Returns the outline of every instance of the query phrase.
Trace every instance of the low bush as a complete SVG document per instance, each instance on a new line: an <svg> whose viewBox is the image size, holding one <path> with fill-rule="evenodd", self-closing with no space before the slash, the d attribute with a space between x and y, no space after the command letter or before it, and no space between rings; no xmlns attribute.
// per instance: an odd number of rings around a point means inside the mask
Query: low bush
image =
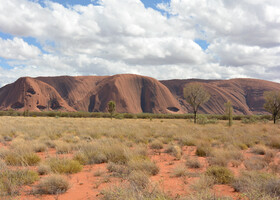
<svg viewBox="0 0 280 200"><path fill-rule="evenodd" d="M245 164L246 169L251 170L261 170L267 166L267 164L262 158L258 157L252 157L244 161L244 166Z"/></svg>
<svg viewBox="0 0 280 200"><path fill-rule="evenodd" d="M26 185L31 184L38 180L39 178L38 174L36 172L29 170L10 170L7 168L5 169L1 169L0 174L0 196L13 195L17 194L19 190L22 185Z"/></svg>
<svg viewBox="0 0 280 200"><path fill-rule="evenodd" d="M187 159L186 164L187 167L192 168L201 168L202 166L198 159Z"/></svg>
<svg viewBox="0 0 280 200"><path fill-rule="evenodd" d="M173 170L171 174L173 177L182 177L187 176L188 173L186 167L184 166L178 165L180 166L176 166Z"/></svg>
<svg viewBox="0 0 280 200"><path fill-rule="evenodd" d="M210 155L212 151L212 150L211 146L207 143L202 143L198 145L196 151L196 155L200 157L205 157Z"/></svg>
<svg viewBox="0 0 280 200"><path fill-rule="evenodd" d="M152 191L146 190L148 189L140 190L136 187L132 185L123 185L121 186L111 187L111 188L104 190L100 193L103 195L101 199L104 200L136 200L140 199L147 200L171 200L171 198L164 194L162 191L155 189Z"/></svg>
<svg viewBox="0 0 280 200"><path fill-rule="evenodd" d="M163 148L163 143L162 142L158 140L154 140L150 145L150 148L153 149L157 149L158 150Z"/></svg>
<svg viewBox="0 0 280 200"><path fill-rule="evenodd" d="M233 198L229 197L220 197L212 193L208 190L200 192L193 194L192 194L186 197L181 198L180 200L233 200Z"/></svg>
<svg viewBox="0 0 280 200"><path fill-rule="evenodd" d="M128 182L129 181L131 185L141 190L146 189L148 187L149 183L149 178L144 172L140 171L133 171L129 174L128 178Z"/></svg>
<svg viewBox="0 0 280 200"><path fill-rule="evenodd" d="M52 176L45 177L41 179L38 185L34 188L34 192L38 194L58 194L65 193L70 187L70 185L66 178L60 175L50 175Z"/></svg>
<svg viewBox="0 0 280 200"><path fill-rule="evenodd" d="M48 149L47 148L46 144L37 142L37 143L32 144L32 148L34 152L44 152Z"/></svg>
<svg viewBox="0 0 280 200"><path fill-rule="evenodd" d="M268 200L269 199L276 198L280 196L280 179L275 176L274 175L262 172L254 171L245 171L241 173L241 175L232 182L232 186L235 190L235 191L243 193L250 199L253 197L263 199L259 197L261 197L266 196Z"/></svg>
<svg viewBox="0 0 280 200"><path fill-rule="evenodd" d="M71 153L73 149L72 146L73 145L62 141L57 141L55 144L56 153L59 154L64 154Z"/></svg>
<svg viewBox="0 0 280 200"><path fill-rule="evenodd" d="M130 172L129 168L125 165L118 164L111 162L110 161L107 165L107 167L108 171L113 173L114 176L120 177L124 177L128 176Z"/></svg>
<svg viewBox="0 0 280 200"><path fill-rule="evenodd" d="M214 180L216 184L227 184L232 182L234 177L233 173L228 168L219 166L212 166L208 168L205 173L206 175L212 177Z"/></svg>
<svg viewBox="0 0 280 200"><path fill-rule="evenodd" d="M128 167L131 171L135 170L139 170L144 172L145 173L149 175L154 175L158 174L159 170L159 167L153 162L148 159L144 159L136 158L137 159L133 159L128 162Z"/></svg>
<svg viewBox="0 0 280 200"><path fill-rule="evenodd" d="M41 160L39 156L36 153L32 152L26 152L14 151L12 150L6 154L4 158L5 162L9 165L18 166L30 166L37 165Z"/></svg>
<svg viewBox="0 0 280 200"><path fill-rule="evenodd" d="M82 170L82 166L78 161L65 158L61 158L53 157L54 158L49 158L47 161L47 163L50 167L53 172L58 173L68 173L70 174L80 172Z"/></svg>
<svg viewBox="0 0 280 200"><path fill-rule="evenodd" d="M40 165L39 167L38 165L37 171L39 175L46 175L50 173L51 171L51 170L50 166L46 165Z"/></svg>
<svg viewBox="0 0 280 200"><path fill-rule="evenodd" d="M202 175L201 175L199 179L192 184L191 187L192 189L198 192L202 192L209 189L210 188L214 185L215 181L213 177L212 176L208 176L204 174Z"/></svg>
<svg viewBox="0 0 280 200"><path fill-rule="evenodd" d="M176 145L171 145L173 146L169 146L166 150L165 152L170 154L174 156L177 160L180 160L182 156L182 151L180 147Z"/></svg>
<svg viewBox="0 0 280 200"><path fill-rule="evenodd" d="M265 147L260 145L255 145L257 146L254 146L251 150L252 153L260 155L265 155L266 151L266 148Z"/></svg>

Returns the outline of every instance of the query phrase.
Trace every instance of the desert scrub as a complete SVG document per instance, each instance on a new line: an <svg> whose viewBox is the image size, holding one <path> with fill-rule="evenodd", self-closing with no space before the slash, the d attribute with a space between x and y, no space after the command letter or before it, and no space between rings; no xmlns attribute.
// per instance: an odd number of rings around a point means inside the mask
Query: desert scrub
<svg viewBox="0 0 280 200"><path fill-rule="evenodd" d="M51 169L49 165L39 165L37 169L38 174L41 175L46 175L50 173L51 171Z"/></svg>
<svg viewBox="0 0 280 200"><path fill-rule="evenodd" d="M264 160L263 158L259 157L252 157L244 161L244 167L245 165L246 169L251 170L260 170L264 169L267 165L267 164Z"/></svg>
<svg viewBox="0 0 280 200"><path fill-rule="evenodd" d="M158 149L163 149L163 143L159 140L155 140L150 144L150 148L153 149L160 150Z"/></svg>
<svg viewBox="0 0 280 200"><path fill-rule="evenodd" d="M34 189L34 193L41 194L58 194L65 193L70 187L70 185L67 179L64 177L60 175L55 174L50 176L42 178L39 183Z"/></svg>
<svg viewBox="0 0 280 200"><path fill-rule="evenodd" d="M49 158L46 162L50 167L53 172L58 173L66 173L70 174L80 172L82 170L82 166L78 161L65 158L64 158L52 157L54 158Z"/></svg>
<svg viewBox="0 0 280 200"><path fill-rule="evenodd" d="M176 158L178 160L180 160L182 156L182 151L180 147L176 145L171 145L173 146L169 146L165 151L165 152L170 154Z"/></svg>
<svg viewBox="0 0 280 200"><path fill-rule="evenodd" d="M127 165L128 165L129 170L133 171L134 170L138 170L142 171L147 174L150 175L154 175L158 174L159 170L159 168L155 163L151 161L147 158L148 159L137 158L137 157L135 158L130 160Z"/></svg>
<svg viewBox="0 0 280 200"><path fill-rule="evenodd" d="M71 153L73 149L73 148L72 144L67 143L63 141L56 141L55 144L56 153L59 154L64 154Z"/></svg>
<svg viewBox="0 0 280 200"><path fill-rule="evenodd" d="M212 176L208 176L204 174L202 174L198 180L194 182L191 186L192 189L198 192L202 192L209 189L210 188L212 188L215 182L214 178Z"/></svg>
<svg viewBox="0 0 280 200"><path fill-rule="evenodd" d="M109 162L113 162L121 164L127 163L128 162L131 151L130 149L122 144L116 140L110 139L102 139L86 144L81 147L80 147L79 151L74 157L74 159L78 160L84 164L96 164Z"/></svg>
<svg viewBox="0 0 280 200"><path fill-rule="evenodd" d="M195 158L191 159L187 159L186 164L187 167L192 168L201 168L202 166L199 160Z"/></svg>
<svg viewBox="0 0 280 200"><path fill-rule="evenodd" d="M274 136L270 138L270 141L268 145L272 147L272 148L279 149L280 149L280 137L279 136L277 137L278 136Z"/></svg>
<svg viewBox="0 0 280 200"><path fill-rule="evenodd" d="M4 158L5 162L9 165L18 166L30 166L37 165L41 160L39 156L35 153L31 151L22 151L19 149L13 149L15 150L10 150L5 156Z"/></svg>
<svg viewBox="0 0 280 200"><path fill-rule="evenodd" d="M0 196L13 195L17 194L19 190L22 185L26 185L31 184L38 180L39 178L38 174L36 172L29 170L11 170L7 168L5 169L2 168L0 172Z"/></svg>
<svg viewBox="0 0 280 200"><path fill-rule="evenodd" d="M261 145L257 145L253 147L252 146L251 152L255 154L261 155L265 155L266 151L266 147Z"/></svg>
<svg viewBox="0 0 280 200"><path fill-rule="evenodd" d="M176 166L172 171L171 176L176 177L183 177L188 175L188 172L185 166L183 165L178 165L180 166Z"/></svg>
<svg viewBox="0 0 280 200"><path fill-rule="evenodd" d="M48 149L47 148L46 144L38 142L36 142L32 144L32 150L35 152L44 152Z"/></svg>
<svg viewBox="0 0 280 200"><path fill-rule="evenodd" d="M243 193L250 199L251 196L257 197L266 196L272 197L272 198L280 196L280 179L274 175L267 173L255 171L243 171L240 176L233 181L232 186L235 190L235 191Z"/></svg>
<svg viewBox="0 0 280 200"><path fill-rule="evenodd" d="M119 199L128 200L144 199L147 200L170 200L172 199L159 190L155 189L152 191L147 190L149 189L141 189L141 190L133 185L129 184L128 185L118 186L112 187L108 189L101 191L102 196L103 194L102 200L121 200Z"/></svg>
<svg viewBox="0 0 280 200"><path fill-rule="evenodd" d="M233 198L229 197L219 197L216 195L212 193L208 190L204 191L198 192L194 194L192 194L186 197L180 198L180 200L233 200Z"/></svg>
<svg viewBox="0 0 280 200"><path fill-rule="evenodd" d="M212 151L212 148L209 143L202 143L198 145L196 151L196 155L200 157L205 157L210 155Z"/></svg>
<svg viewBox="0 0 280 200"><path fill-rule="evenodd" d="M184 137L179 137L178 140L178 144L182 146L195 146L196 142L195 139L190 136L182 136Z"/></svg>
<svg viewBox="0 0 280 200"><path fill-rule="evenodd" d="M133 186L141 190L146 189L148 187L149 183L149 178L144 172L140 171L133 171L129 174L128 179L129 183Z"/></svg>
<svg viewBox="0 0 280 200"><path fill-rule="evenodd" d="M217 184L227 184L232 182L234 177L233 173L228 168L219 166L212 166L208 168L205 173L206 175L212 177L214 180L216 185Z"/></svg>
<svg viewBox="0 0 280 200"><path fill-rule="evenodd" d="M127 167L129 166L113 163L114 162L109 162L107 165L107 167L108 171L113 173L113 176L125 178L123 177L127 177L130 173L131 170Z"/></svg>

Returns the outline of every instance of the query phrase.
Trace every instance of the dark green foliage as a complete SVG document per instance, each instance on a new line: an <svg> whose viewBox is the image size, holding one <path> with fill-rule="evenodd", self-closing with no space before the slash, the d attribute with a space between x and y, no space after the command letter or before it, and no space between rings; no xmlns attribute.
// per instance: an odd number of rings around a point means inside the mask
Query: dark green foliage
<svg viewBox="0 0 280 200"><path fill-rule="evenodd" d="M116 103L115 102L111 100L111 101L108 102L108 112L109 112L111 116L111 120L116 109Z"/></svg>

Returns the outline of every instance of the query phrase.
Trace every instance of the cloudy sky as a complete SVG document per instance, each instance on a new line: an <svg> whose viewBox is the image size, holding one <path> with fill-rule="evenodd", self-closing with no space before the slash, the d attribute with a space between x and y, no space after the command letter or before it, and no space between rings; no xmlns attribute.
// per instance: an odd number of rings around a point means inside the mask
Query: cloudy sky
<svg viewBox="0 0 280 200"><path fill-rule="evenodd" d="M24 76L92 75L110 75L122 73L132 73L150 76L159 79L197 78L210 79L224 79L244 77L257 78L280 82L280 0L274 0L115 0L0 0L0 86L13 82L19 77Z"/></svg>

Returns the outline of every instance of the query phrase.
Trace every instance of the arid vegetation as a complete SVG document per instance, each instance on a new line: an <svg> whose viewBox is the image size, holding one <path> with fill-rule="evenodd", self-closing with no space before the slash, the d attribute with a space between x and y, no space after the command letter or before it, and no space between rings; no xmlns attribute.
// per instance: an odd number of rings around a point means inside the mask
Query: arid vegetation
<svg viewBox="0 0 280 200"><path fill-rule="evenodd" d="M122 199L138 199L153 200L157 199L202 200L223 199L246 200L279 200L280 192L280 126L257 118L249 119L245 122L237 121L229 128L228 121L217 120L213 123L203 116L197 122L204 122L195 125L191 120L181 119L115 119L44 117L0 117L0 199L48 199L52 198L63 199L103 199L107 200Z"/></svg>

